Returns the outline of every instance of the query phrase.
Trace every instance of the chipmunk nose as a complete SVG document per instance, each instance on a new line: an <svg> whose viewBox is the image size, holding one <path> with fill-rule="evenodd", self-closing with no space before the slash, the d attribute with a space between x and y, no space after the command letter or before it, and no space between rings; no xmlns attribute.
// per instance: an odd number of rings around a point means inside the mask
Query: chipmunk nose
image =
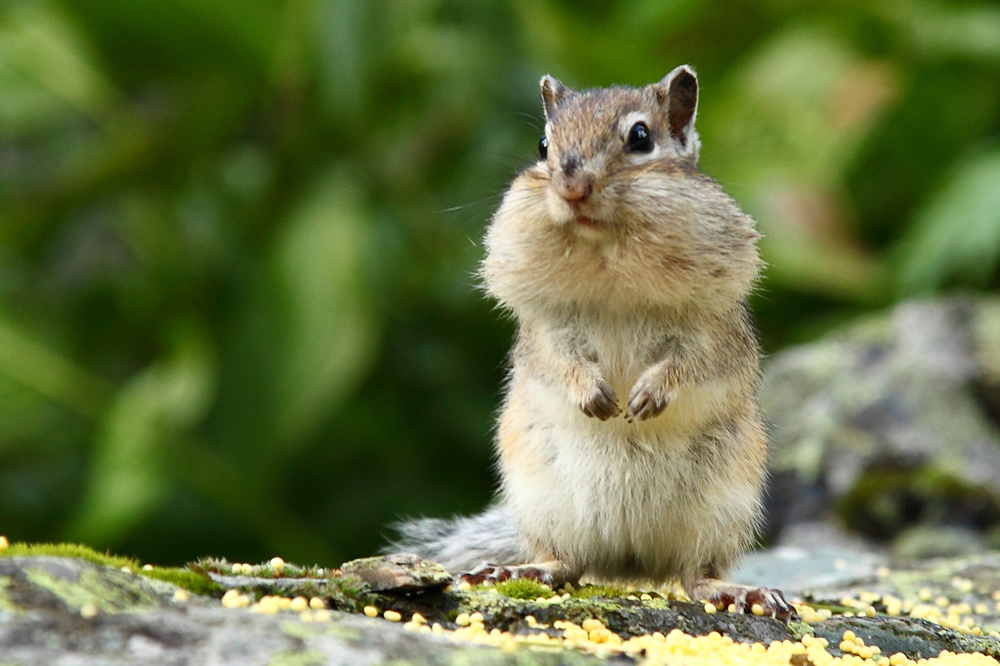
<svg viewBox="0 0 1000 666"><path fill-rule="evenodd" d="M560 163L560 172L554 180L554 187L557 193L566 201L581 201L590 196L594 188L594 175L582 169L582 161L578 155L570 154L563 157Z"/></svg>

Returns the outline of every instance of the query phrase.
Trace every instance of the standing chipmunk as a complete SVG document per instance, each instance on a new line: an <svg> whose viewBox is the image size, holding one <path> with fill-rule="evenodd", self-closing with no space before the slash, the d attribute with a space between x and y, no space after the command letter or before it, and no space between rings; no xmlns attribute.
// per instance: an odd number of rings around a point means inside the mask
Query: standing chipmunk
<svg viewBox="0 0 1000 666"><path fill-rule="evenodd" d="M746 301L761 270L754 223L716 183L696 168L700 144L694 125L698 94L697 78L689 66L679 66L655 85L573 91L549 75L540 80L546 122L537 162L514 178L488 228L481 274L490 295L517 317L519 327L497 438L502 484L498 503L479 516L449 520L422 519L402 525L398 547L439 563L474 583L526 576L547 582L576 581L581 575L655 581L679 579L691 597L747 610L757 602L771 615L786 618L794 612L779 591L725 583L720 579L752 541L760 520L768 441L756 399L760 352Z"/></svg>

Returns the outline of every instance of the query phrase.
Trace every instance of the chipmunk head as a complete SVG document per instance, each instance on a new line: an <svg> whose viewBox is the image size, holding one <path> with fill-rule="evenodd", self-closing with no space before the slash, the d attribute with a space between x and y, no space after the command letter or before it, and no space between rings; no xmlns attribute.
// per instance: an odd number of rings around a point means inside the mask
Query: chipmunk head
<svg viewBox="0 0 1000 666"><path fill-rule="evenodd" d="M539 166L549 175L551 190L550 210L558 221L567 221L572 217L586 226L609 222L614 212L617 191L634 175L654 163L672 162L681 166L696 165L700 144L694 125L698 98L697 76L689 66L683 65L676 68L659 82L642 88L617 87L574 92L552 76L543 76L540 83L546 122L544 133L539 143Z"/></svg>
<svg viewBox="0 0 1000 666"><path fill-rule="evenodd" d="M696 169L700 142L695 126L699 87L693 70L685 65L676 68L657 83L640 88L620 87L573 91L549 75L540 80L546 122L537 161L520 173L508 189L488 229L482 275L491 293L514 310L530 301L553 303L598 303L605 307L630 307L639 303L698 303L701 308L729 307L750 290L760 270L754 224L716 182Z"/></svg>

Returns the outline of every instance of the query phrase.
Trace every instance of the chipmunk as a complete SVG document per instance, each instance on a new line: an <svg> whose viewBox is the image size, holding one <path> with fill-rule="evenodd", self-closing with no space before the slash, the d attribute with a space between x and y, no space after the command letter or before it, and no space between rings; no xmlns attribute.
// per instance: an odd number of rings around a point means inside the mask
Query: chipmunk
<svg viewBox="0 0 1000 666"><path fill-rule="evenodd" d="M754 221L715 182L696 168L701 143L695 128L699 84L693 69L683 64L654 85L573 91L549 75L540 81L546 123L537 161L514 178L488 228L481 274L488 293L517 318L519 328L496 440L501 480L498 503L479 516L446 520L424 519L404 524L398 547L439 563L472 583L527 577L556 584L589 575L606 579L679 580L692 598L747 610L756 602L772 615L785 618L794 613L780 591L730 584L721 580L736 558L751 544L760 520L768 441L756 398L760 352L746 300L761 272Z"/></svg>

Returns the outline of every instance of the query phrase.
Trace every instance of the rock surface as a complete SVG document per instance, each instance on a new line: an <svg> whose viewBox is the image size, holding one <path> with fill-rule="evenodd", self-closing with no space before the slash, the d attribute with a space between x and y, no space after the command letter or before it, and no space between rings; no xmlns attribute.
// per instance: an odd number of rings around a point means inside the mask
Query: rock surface
<svg viewBox="0 0 1000 666"><path fill-rule="evenodd" d="M934 301L902 303L892 311L855 323L819 342L782 351L767 363L761 397L762 408L772 424L772 479L768 512L772 537L794 524L835 519L852 530L891 547L895 555L914 557L968 553L999 545L1000 511L1000 299L953 298Z"/></svg>
<svg viewBox="0 0 1000 666"><path fill-rule="evenodd" d="M796 640L808 633L827 638L833 655L844 631L850 629L870 645L881 645L885 654L900 651L914 658L936 656L943 650L1000 655L999 638L969 635L921 619L888 615L884 603L875 617L835 615L826 621L782 623L770 618L720 612L708 613L701 604L669 600L656 593L644 598L605 588L583 588L575 598L548 601L504 596L539 592L530 586L453 591L434 586L419 594L397 591L376 593L366 584L335 570L326 572L326 584L335 592L327 601L341 610L315 612L262 614L246 608L226 608L214 597L185 593L173 585L84 560L62 557L0 557L0 660L3 664L77 666L156 664L183 666L198 664L373 664L397 660L419 664L483 663L490 664L581 664L606 663L596 655L535 642L504 651L441 635L417 631L398 622L366 617L358 612L364 604L397 611L406 619L416 612L448 629L459 629L460 614L481 613L487 627L519 634L561 636L555 623L566 620L582 625L595 619L623 639L657 631L667 635L674 628L695 636L715 631L742 643ZM992 596L1000 579L1000 554L969 560L949 560L805 593L813 601L841 604L844 596L906 594L926 588L933 594L974 606L989 600L989 613L974 616L984 629L1000 626ZM267 576L245 577L229 576L239 589L259 590ZM277 575L278 587L289 595L297 594L297 579ZM317 590L317 576L301 578L309 590ZM354 590L355 598L344 597L344 590Z"/></svg>

